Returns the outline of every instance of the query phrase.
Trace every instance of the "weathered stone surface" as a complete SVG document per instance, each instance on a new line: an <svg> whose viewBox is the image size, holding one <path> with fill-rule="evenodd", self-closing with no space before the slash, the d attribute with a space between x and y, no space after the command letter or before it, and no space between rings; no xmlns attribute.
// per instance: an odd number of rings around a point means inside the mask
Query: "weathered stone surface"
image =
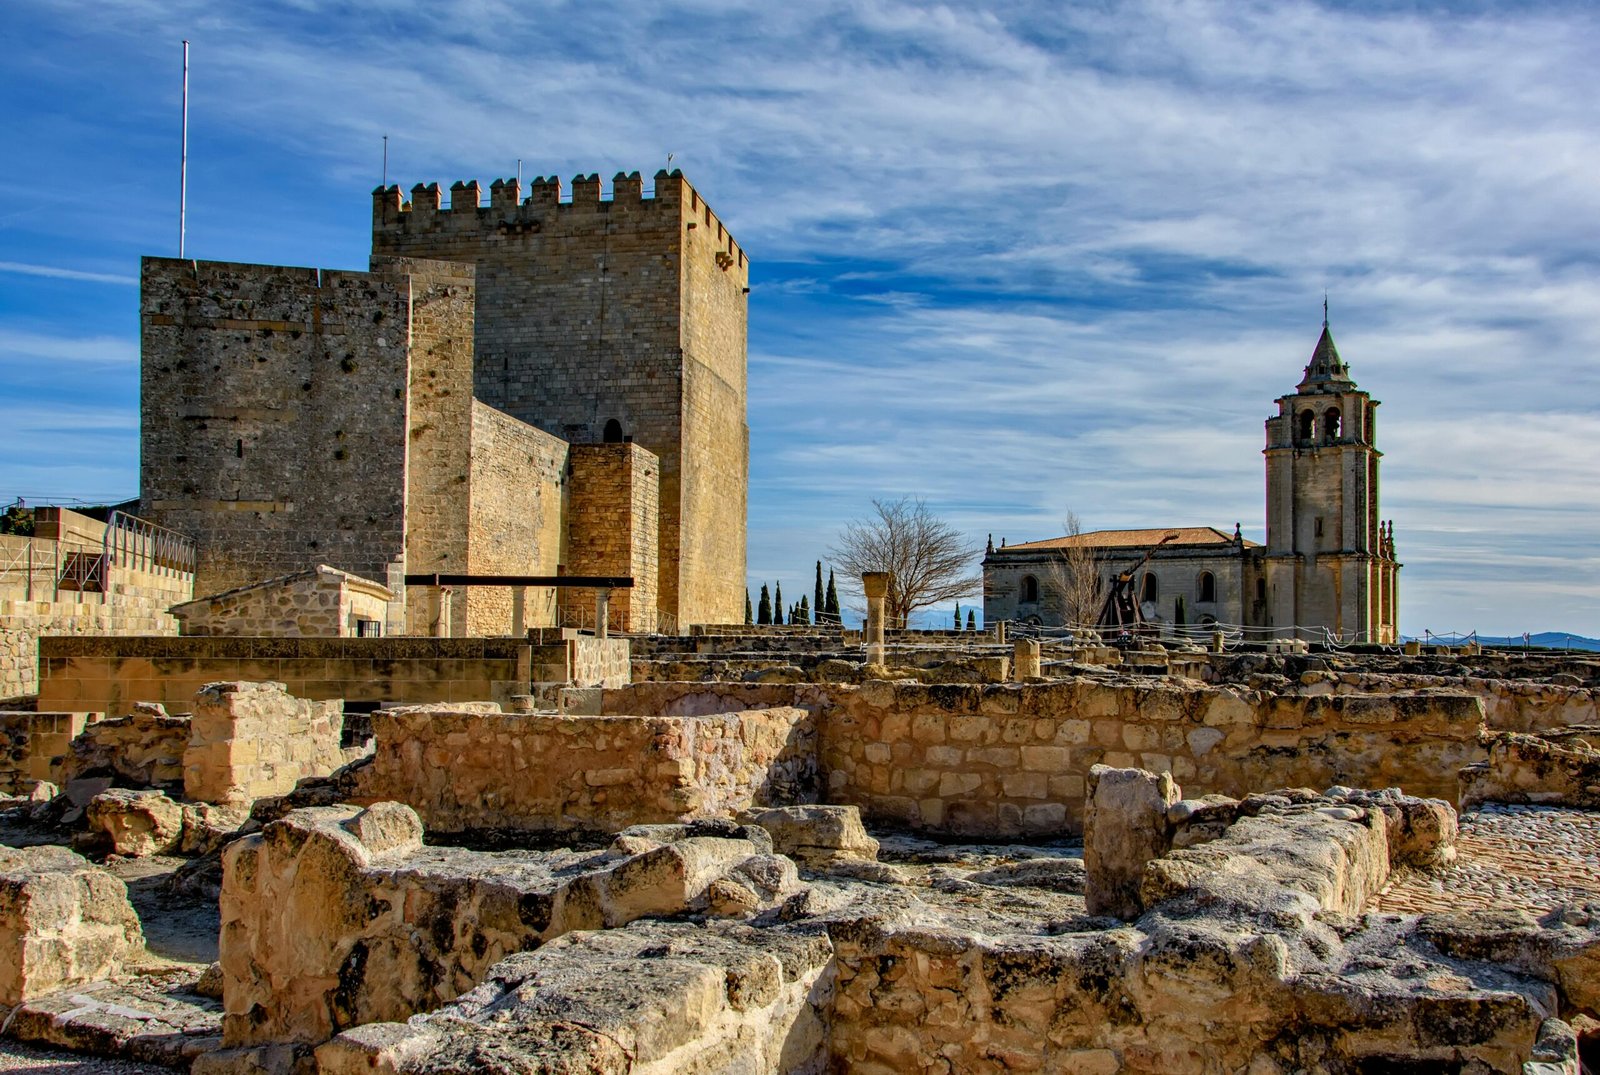
<svg viewBox="0 0 1600 1075"><path fill-rule="evenodd" d="M138 703L131 714L89 724L73 740L63 768L63 782L88 777L108 777L125 786L180 790L184 781L183 760L190 738L190 718L186 716L169 716L161 706L153 703Z"/></svg>
<svg viewBox="0 0 1600 1075"><path fill-rule="evenodd" d="M1600 727L1587 729L1590 738L1574 733L1558 736L1543 736L1509 733L1487 733L1488 761L1463 768L1460 772L1460 798L1463 808L1489 801L1573 806L1593 809L1600 808L1600 751L1591 746L1590 739L1600 743Z"/></svg>
<svg viewBox="0 0 1600 1075"><path fill-rule="evenodd" d="M868 835L862 824L859 808L852 806L824 805L802 805L754 810L743 815L745 820L762 828L771 834L774 849L781 854L790 856L804 864L823 866L843 860L876 861L879 842Z"/></svg>
<svg viewBox="0 0 1600 1075"><path fill-rule="evenodd" d="M1172 838L1168 810L1181 799L1181 791L1166 772L1159 775L1139 770L1094 766L1090 771L1085 816L1084 859L1087 877L1086 900L1090 914L1111 914L1124 919L1137 918L1144 908L1139 892L1146 864L1168 852Z"/></svg>
<svg viewBox="0 0 1600 1075"><path fill-rule="evenodd" d="M96 795L87 808L86 816L91 829L103 832L110 840L113 853L133 857L164 853L178 849L184 834L185 809L160 791L113 788Z"/></svg>
<svg viewBox="0 0 1600 1075"><path fill-rule="evenodd" d="M739 1075L757 1072L822 1072L827 1060L826 1017L831 949L825 934L757 930L736 924L639 923L624 930L570 934L533 952L511 957L493 968L484 984L440 1011L400 1024L376 1024L349 1030L316 1051L322 1075L418 1075L439 1071L613 1073L635 1075Z"/></svg>
<svg viewBox="0 0 1600 1075"><path fill-rule="evenodd" d="M7 1037L102 1056L109 1056L185 1070L198 1058L220 1047L220 1003L199 992L194 967L179 966L170 968L141 968L142 972L61 990L21 1003L7 1019Z"/></svg>
<svg viewBox="0 0 1600 1075"><path fill-rule="evenodd" d="M0 848L0 1004L13 1005L58 989L110 976L143 948L143 935L122 881L67 849L52 845L20 849Z"/></svg>
<svg viewBox="0 0 1600 1075"><path fill-rule="evenodd" d="M342 1028L375 1021L403 1019L453 999L477 984L495 961L574 930L618 928L643 917L773 906L799 884L791 864L747 840L693 835L626 856L611 852L485 852L420 846L420 823L409 807L390 803L366 809L347 806L299 809L230 845L224 855L221 949L225 1002L224 1035L230 1048L324 1041Z"/></svg>

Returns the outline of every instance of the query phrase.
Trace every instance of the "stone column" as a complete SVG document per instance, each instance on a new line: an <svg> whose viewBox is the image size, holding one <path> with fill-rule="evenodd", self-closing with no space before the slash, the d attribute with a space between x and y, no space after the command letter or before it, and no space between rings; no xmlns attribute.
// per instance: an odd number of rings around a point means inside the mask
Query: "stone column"
<svg viewBox="0 0 1600 1075"><path fill-rule="evenodd" d="M1028 678L1038 678L1042 676L1041 644L1038 640L1022 639L1014 642L1013 679L1019 683Z"/></svg>
<svg viewBox="0 0 1600 1075"><path fill-rule="evenodd" d="M1006 621L1002 620L996 622L993 627L995 643L999 645L1004 645L1007 640L1007 634Z"/></svg>
<svg viewBox="0 0 1600 1075"><path fill-rule="evenodd" d="M608 637L609 604L610 594L609 587L596 590L595 604L596 614L595 634L597 638L603 639Z"/></svg>
<svg viewBox="0 0 1600 1075"><path fill-rule="evenodd" d="M862 575L863 587L867 602L867 614L865 630L868 667L882 667L885 662L885 600L891 576L889 572L867 572Z"/></svg>
<svg viewBox="0 0 1600 1075"><path fill-rule="evenodd" d="M430 613L432 636L437 637L449 637L449 620L446 593L443 587L433 586L428 589L429 596L428 601Z"/></svg>
<svg viewBox="0 0 1600 1075"><path fill-rule="evenodd" d="M526 603L527 587L515 586L511 588L511 635L520 637L524 636L526 631Z"/></svg>

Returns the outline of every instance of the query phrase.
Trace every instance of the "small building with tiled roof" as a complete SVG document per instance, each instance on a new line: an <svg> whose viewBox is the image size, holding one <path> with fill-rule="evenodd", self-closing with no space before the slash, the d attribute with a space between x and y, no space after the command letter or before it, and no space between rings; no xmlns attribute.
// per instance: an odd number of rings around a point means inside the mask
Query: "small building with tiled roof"
<svg viewBox="0 0 1600 1075"><path fill-rule="evenodd" d="M1102 601L1118 575L1133 571L1133 593L1143 620L1165 631L1222 624L1243 629L1247 637L1301 637L1316 641L1393 642L1397 636L1397 574L1392 524L1380 521L1378 509L1378 451L1375 444L1377 402L1357 387L1334 345L1327 321L1295 392L1278 399L1279 413L1266 421L1267 543L1245 541L1237 522L1231 532L1207 526L1101 530L995 547L991 539L983 564L985 622L1008 621L1054 626L1097 620L1099 604L1091 598L1072 598L1074 576L1096 576Z"/></svg>

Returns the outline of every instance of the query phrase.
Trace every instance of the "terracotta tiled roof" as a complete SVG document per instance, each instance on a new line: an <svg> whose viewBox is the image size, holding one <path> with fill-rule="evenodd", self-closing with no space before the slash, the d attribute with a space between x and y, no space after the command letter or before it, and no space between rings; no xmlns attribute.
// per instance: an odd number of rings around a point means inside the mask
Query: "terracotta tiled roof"
<svg viewBox="0 0 1600 1075"><path fill-rule="evenodd" d="M1178 546L1224 545L1233 543L1233 535L1212 527L1170 527L1147 529L1105 530L1007 546L994 550L998 552L1046 550L1078 546L1087 546L1093 548L1141 548L1155 545L1170 533L1178 536L1165 544L1169 547ZM1258 543L1246 540L1243 545L1256 548Z"/></svg>

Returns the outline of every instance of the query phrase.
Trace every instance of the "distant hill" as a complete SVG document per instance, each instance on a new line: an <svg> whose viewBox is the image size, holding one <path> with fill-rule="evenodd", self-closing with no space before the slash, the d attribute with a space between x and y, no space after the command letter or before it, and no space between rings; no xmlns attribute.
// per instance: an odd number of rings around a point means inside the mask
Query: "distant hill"
<svg viewBox="0 0 1600 1075"><path fill-rule="evenodd" d="M1536 647L1593 651L1600 651L1600 640L1579 635L1553 631L1546 631L1532 634L1528 637L1526 644ZM1519 647L1525 644L1523 636L1496 636L1480 635L1479 640L1482 644L1491 645Z"/></svg>

